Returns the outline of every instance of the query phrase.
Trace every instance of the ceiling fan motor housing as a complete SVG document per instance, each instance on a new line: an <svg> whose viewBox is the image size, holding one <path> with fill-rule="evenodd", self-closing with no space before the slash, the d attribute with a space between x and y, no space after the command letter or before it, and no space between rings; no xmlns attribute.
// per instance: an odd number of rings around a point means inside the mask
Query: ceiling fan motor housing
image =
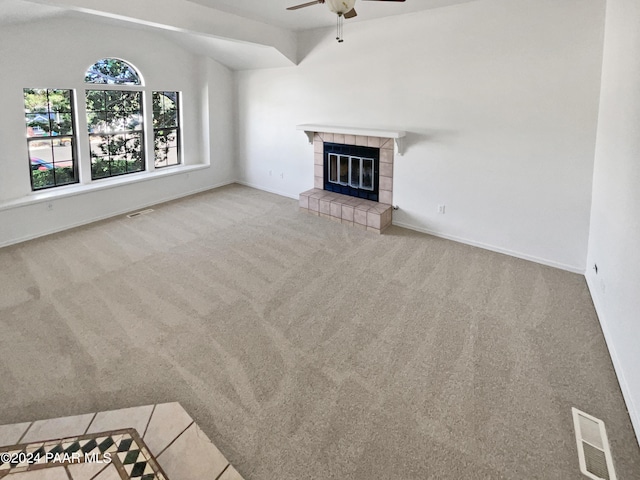
<svg viewBox="0 0 640 480"><path fill-rule="evenodd" d="M327 5L332 12L339 15L343 15L353 9L355 4L355 0L326 0Z"/></svg>

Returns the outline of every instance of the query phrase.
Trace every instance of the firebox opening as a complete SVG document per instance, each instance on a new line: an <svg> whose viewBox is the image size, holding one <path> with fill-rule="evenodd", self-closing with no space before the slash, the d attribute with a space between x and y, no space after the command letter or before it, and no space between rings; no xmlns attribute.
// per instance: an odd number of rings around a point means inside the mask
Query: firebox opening
<svg viewBox="0 0 640 480"><path fill-rule="evenodd" d="M379 185L379 167L380 149L377 148L330 143L324 142L324 190L374 201L378 201Z"/></svg>

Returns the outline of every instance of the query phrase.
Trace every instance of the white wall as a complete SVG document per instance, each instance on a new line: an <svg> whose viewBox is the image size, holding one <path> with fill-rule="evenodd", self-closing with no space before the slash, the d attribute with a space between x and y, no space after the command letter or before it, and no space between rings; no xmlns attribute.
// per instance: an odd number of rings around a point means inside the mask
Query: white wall
<svg viewBox="0 0 640 480"><path fill-rule="evenodd" d="M607 6L601 101L593 185L593 201L589 242L587 279L606 338L637 436L640 440L640 41L640 3L636 0L608 0ZM592 267L598 265L598 274Z"/></svg>
<svg viewBox="0 0 640 480"><path fill-rule="evenodd" d="M235 180L233 134L229 119L233 117L233 75L228 69L177 47L158 34L71 18L62 18L4 28L0 32L0 55L3 65L0 81L0 90L4 93L0 118L0 246L20 241L206 189ZM76 88L79 103L83 102L84 74L88 67L102 57L117 57L127 60L139 69L145 81L146 90L178 90L182 92L184 164L201 169L180 172L180 167L165 171L155 177L148 173L127 175L114 180L91 182L92 186L123 182L127 183L105 190L77 193L78 186L56 188L36 193L31 193L24 115L23 88ZM81 118L78 131L84 157L79 160L88 169L88 141L81 128L85 124ZM79 194L62 198L46 198L70 192ZM165 175L173 171L177 175Z"/></svg>
<svg viewBox="0 0 640 480"><path fill-rule="evenodd" d="M407 155L396 159L394 202L402 209L394 214L395 223L579 272L585 269L601 64L605 0L483 0L460 5L367 22L345 24L344 44L336 44L334 30L315 31L301 36L302 63L294 68L238 72L239 160L240 178L248 184L294 197L313 186L313 155L304 135L294 129L298 123L317 123L399 129L409 131ZM437 215L437 204L446 204L447 214Z"/></svg>

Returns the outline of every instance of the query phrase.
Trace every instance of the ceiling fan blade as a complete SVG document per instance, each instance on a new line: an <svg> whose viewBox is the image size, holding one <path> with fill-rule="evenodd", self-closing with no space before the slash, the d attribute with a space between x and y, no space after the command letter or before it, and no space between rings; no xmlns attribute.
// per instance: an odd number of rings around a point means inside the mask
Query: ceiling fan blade
<svg viewBox="0 0 640 480"><path fill-rule="evenodd" d="M344 16L345 19L349 19L354 17L357 16L357 11L356 13L355 9L351 9L351 10L345 13Z"/></svg>
<svg viewBox="0 0 640 480"><path fill-rule="evenodd" d="M290 7L287 8L287 10L295 10L299 9L318 4L322 4L325 3L325 0L316 0L310 2Z"/></svg>

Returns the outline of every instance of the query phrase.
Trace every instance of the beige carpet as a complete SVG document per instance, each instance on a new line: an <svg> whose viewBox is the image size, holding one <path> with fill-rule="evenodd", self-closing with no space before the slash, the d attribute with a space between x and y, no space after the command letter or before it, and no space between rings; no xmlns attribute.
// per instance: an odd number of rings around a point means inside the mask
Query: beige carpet
<svg viewBox="0 0 640 480"><path fill-rule="evenodd" d="M354 479L545 479L580 480L570 408L575 406L606 421L619 479L640 479L640 455L583 276L566 272L398 228L381 237L298 212L296 201L235 185L157 207L152 214L131 219L123 217L0 250L0 424L178 400L247 480Z"/></svg>

